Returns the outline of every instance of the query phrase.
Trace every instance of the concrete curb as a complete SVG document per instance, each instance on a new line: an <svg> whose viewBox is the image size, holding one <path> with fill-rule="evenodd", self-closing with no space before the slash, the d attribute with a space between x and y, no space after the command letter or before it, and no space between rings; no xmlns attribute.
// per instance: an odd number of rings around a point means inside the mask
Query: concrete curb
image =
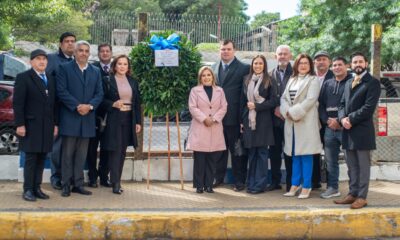
<svg viewBox="0 0 400 240"><path fill-rule="evenodd" d="M144 239L148 238L199 239L354 239L384 237L400 237L400 208L366 208L361 210L339 209L277 210L263 211L182 212L112 212L108 211L68 212L0 212L0 239Z"/></svg>

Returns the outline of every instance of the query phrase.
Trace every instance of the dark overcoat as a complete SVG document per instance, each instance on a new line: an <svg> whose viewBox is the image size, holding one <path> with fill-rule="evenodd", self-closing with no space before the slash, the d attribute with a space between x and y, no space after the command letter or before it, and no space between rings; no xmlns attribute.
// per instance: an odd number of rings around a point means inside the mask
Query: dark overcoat
<svg viewBox="0 0 400 240"><path fill-rule="evenodd" d="M346 82L346 84L339 108L338 116L340 121L345 117L349 117L352 126L349 130L343 129L342 138L342 143L343 149L352 150L371 150L376 149L375 132L373 121L373 115L379 100L380 92L380 82L367 73L362 78L360 84L352 89L352 84L354 77Z"/></svg>
<svg viewBox="0 0 400 240"><path fill-rule="evenodd" d="M246 148L257 147L265 147L269 146L274 145L273 122L272 118L273 110L278 104L279 99L274 96L274 93L277 92L275 82L271 81L271 85L267 88L265 88L262 83L259 88L259 95L265 98L264 102L260 103L255 103L256 108L255 109L257 113L256 118L256 129L252 131L249 125L249 121L248 117L249 113L247 106L248 99L247 98L247 87L246 83L244 84L242 97L241 98L243 108L242 109L242 118L243 126L244 130L243 135L244 144Z"/></svg>
<svg viewBox="0 0 400 240"><path fill-rule="evenodd" d="M229 66L228 71L224 80L219 79L219 72L222 68L221 61L213 65L212 68L216 78L217 85L223 88L228 105L226 114L223 120L223 125L228 126L236 126L240 124L241 120L241 116L240 112L241 108L240 103L240 97L242 92L243 86L243 78L249 74L250 66L241 62L235 58Z"/></svg>
<svg viewBox="0 0 400 240"><path fill-rule="evenodd" d="M120 100L119 94L116 81L114 75L110 75L110 77L103 77L104 98L102 102L100 107L103 111L107 113L106 126L103 133L101 137L101 145L102 149L108 151L112 151L116 149L117 141L114 140L117 138L117 132L116 130L121 123L121 118L120 116L121 112L119 109L112 107L114 102ZM135 128L136 124L141 125L141 118L140 93L137 81L130 77L128 77L128 81L132 89L132 118L132 131L130 135L129 142L128 146L133 146L136 148L138 144Z"/></svg>
<svg viewBox="0 0 400 240"><path fill-rule="evenodd" d="M95 136L95 112L91 111L87 114L83 116L78 113L77 108L78 104L90 104L94 107L94 111L99 106L103 98L102 80L101 79L100 70L96 67L88 63L86 70L81 71L75 60L61 65L57 74L56 82L57 90L57 95L61 104L60 106L59 123L59 133L63 136L78 137L89 138Z"/></svg>
<svg viewBox="0 0 400 240"><path fill-rule="evenodd" d="M26 137L20 137L19 147L21 151L28 152L46 153L52 150L54 127L57 121L56 117L55 96L55 83L53 75L46 73L47 81L47 86L34 70L31 69L17 75L15 83L13 99L13 105L16 127L25 126L26 130Z"/></svg>

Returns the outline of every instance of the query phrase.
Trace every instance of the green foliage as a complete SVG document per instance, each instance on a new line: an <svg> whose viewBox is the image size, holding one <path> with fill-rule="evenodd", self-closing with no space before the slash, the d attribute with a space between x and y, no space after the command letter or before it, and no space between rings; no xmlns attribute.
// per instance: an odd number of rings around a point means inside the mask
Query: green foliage
<svg viewBox="0 0 400 240"><path fill-rule="evenodd" d="M220 44L218 43L201 43L196 46L196 48L200 51L206 51L215 52L219 51Z"/></svg>
<svg viewBox="0 0 400 240"><path fill-rule="evenodd" d="M181 36L179 55L179 67L156 67L154 63L154 53L147 44L150 38L145 39L145 41L132 48L130 55L132 62L132 68L135 78L139 80L142 102L145 106L145 113L152 113L155 115L163 115L167 113L172 113L180 111L186 107L190 90L197 83L197 72L200 66L201 56L197 50L185 36ZM174 32L171 31L165 31L156 34L165 38Z"/></svg>
<svg viewBox="0 0 400 240"><path fill-rule="evenodd" d="M121 10L128 11L134 14L136 14L142 12L160 12L161 10L159 6L158 1L150 0L131 1L121 0L101 0L99 1L100 3L99 10Z"/></svg>
<svg viewBox="0 0 400 240"><path fill-rule="evenodd" d="M0 50L7 50L11 48L12 46L11 37L10 39L11 33L11 29L9 25L0 23Z"/></svg>
<svg viewBox="0 0 400 240"><path fill-rule="evenodd" d="M279 12L275 13L270 13L263 11L261 13L257 14L254 16L254 20L250 23L251 28L254 29L258 27L262 26L275 21L280 20L280 14Z"/></svg>
<svg viewBox="0 0 400 240"><path fill-rule="evenodd" d="M298 16L290 19L279 24L279 44L289 44L293 49L294 54L305 52L312 55L319 50L326 50L333 56L343 55L348 57L353 51L361 51L367 54L370 54L371 25L377 23L381 24L383 28L383 38L382 55L383 65L389 67L395 62L400 61L398 46L400 39L398 27L400 8L400 2L396 0L387 0L373 1L359 0L355 1L317 0L301 0L301 6L302 16Z"/></svg>

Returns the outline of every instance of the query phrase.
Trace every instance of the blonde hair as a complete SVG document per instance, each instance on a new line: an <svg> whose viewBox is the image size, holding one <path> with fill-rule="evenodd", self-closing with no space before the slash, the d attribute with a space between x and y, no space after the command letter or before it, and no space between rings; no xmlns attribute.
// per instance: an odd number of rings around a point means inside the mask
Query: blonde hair
<svg viewBox="0 0 400 240"><path fill-rule="evenodd" d="M200 68L198 74L198 85L202 85L201 78L201 74L202 76L203 72L207 70L210 71L211 74L213 79L212 82L212 86L216 86L216 81L215 76L212 70L209 66L204 66Z"/></svg>

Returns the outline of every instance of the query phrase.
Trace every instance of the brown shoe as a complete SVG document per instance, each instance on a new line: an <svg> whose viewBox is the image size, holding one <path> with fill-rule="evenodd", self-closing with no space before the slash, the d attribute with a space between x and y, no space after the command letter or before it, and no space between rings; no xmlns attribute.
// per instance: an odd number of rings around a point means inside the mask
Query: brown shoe
<svg viewBox="0 0 400 240"><path fill-rule="evenodd" d="M334 200L334 203L337 204L351 204L355 202L356 200L356 198L349 194L349 196L348 194L345 198L338 200Z"/></svg>
<svg viewBox="0 0 400 240"><path fill-rule="evenodd" d="M367 206L367 200L362 198L358 198L352 203L350 208L353 209L360 209L366 206Z"/></svg>

